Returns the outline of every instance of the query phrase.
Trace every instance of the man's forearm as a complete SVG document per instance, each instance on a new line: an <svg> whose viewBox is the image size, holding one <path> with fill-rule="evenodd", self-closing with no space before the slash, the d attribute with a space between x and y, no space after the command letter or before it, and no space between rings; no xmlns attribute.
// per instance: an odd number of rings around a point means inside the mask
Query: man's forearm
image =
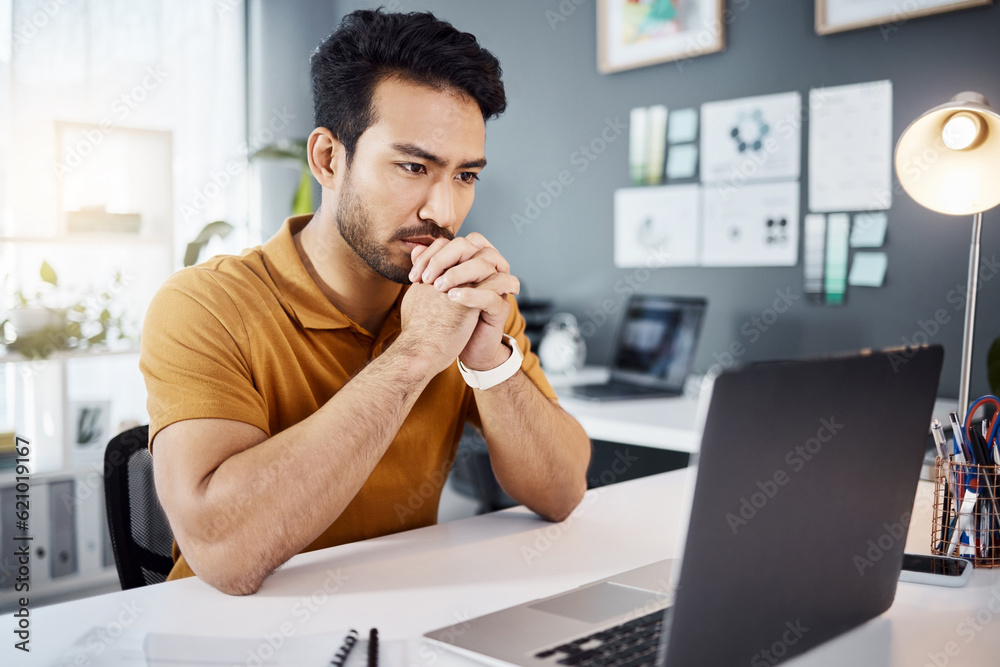
<svg viewBox="0 0 1000 667"><path fill-rule="evenodd" d="M560 521L566 518L578 504L586 490L586 473L590 457L590 441L580 424L560 407L546 398L522 371L487 391L476 390L476 399L495 475L507 494L549 520Z"/></svg>
<svg viewBox="0 0 1000 667"><path fill-rule="evenodd" d="M239 575L224 584L228 593L252 593L270 573L309 544L341 514L371 474L429 380L404 349L392 347L365 368L314 414L292 427L224 461L202 484L201 521L187 536L194 542L192 552L184 551L195 571L201 559L211 570L227 569Z"/></svg>

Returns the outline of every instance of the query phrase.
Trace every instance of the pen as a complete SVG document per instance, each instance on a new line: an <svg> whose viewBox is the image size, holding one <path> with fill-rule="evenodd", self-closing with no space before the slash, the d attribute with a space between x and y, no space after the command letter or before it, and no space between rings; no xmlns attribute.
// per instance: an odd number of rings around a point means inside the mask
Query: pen
<svg viewBox="0 0 1000 667"><path fill-rule="evenodd" d="M966 445L964 435L964 428L958 416L957 412L950 412L949 416L956 448L955 457L959 463L966 463L965 450Z"/></svg>

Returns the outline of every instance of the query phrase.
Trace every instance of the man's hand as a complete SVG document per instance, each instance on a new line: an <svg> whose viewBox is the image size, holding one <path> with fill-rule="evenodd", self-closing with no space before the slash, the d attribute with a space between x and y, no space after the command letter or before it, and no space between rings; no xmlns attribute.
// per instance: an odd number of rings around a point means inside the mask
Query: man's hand
<svg viewBox="0 0 1000 667"><path fill-rule="evenodd" d="M442 292L427 284L416 284L411 286L404 296L401 305L401 333L397 343L420 350L420 358L429 362L429 371L435 375L449 366L466 346L478 324L479 312L449 298L448 294Z"/></svg>
<svg viewBox="0 0 1000 667"><path fill-rule="evenodd" d="M497 367L507 359L511 350L502 344L502 333L511 308L506 295L519 293L519 280L511 275L509 264L482 234L473 233L466 237L459 237L452 240L438 239L428 246L414 247L411 256L414 265L409 277L413 282L431 285L455 303L478 312L478 320L464 348L458 356L467 367L476 370L487 370Z"/></svg>

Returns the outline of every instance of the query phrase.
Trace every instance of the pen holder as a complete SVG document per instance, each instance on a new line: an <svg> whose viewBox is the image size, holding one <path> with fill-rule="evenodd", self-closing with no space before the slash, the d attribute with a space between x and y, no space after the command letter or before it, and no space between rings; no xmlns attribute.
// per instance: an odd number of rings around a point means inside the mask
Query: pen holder
<svg viewBox="0 0 1000 667"><path fill-rule="evenodd" d="M936 461L931 543L932 554L967 558L975 567L1000 567L1000 466L988 465L962 464L943 460L939 456Z"/></svg>

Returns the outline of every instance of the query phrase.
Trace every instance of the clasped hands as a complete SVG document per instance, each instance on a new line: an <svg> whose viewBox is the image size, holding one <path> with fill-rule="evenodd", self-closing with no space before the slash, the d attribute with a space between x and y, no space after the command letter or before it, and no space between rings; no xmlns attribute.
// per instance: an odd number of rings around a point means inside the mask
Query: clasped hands
<svg viewBox="0 0 1000 667"><path fill-rule="evenodd" d="M433 339L434 346L446 364L452 363L457 355L469 369L486 370L500 366L510 356L510 349L501 341L510 308L506 295L519 293L519 280L510 273L510 265L486 238L475 232L465 237L457 237L451 240L439 238L427 246L416 246L411 252L413 267L408 277L413 283L403 300L403 330L416 327Z"/></svg>

